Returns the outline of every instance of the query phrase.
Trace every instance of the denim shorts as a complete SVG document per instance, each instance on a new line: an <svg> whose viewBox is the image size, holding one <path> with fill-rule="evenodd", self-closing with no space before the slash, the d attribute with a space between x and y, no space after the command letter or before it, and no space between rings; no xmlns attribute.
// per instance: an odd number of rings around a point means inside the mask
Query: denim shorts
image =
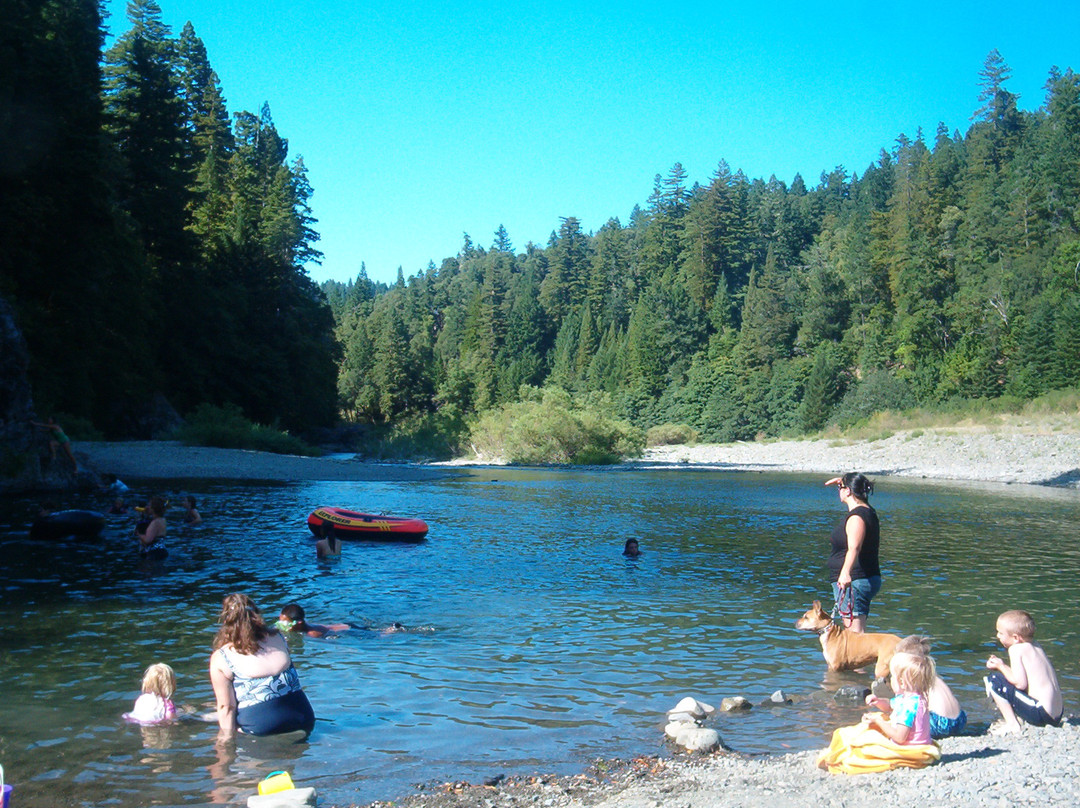
<svg viewBox="0 0 1080 808"><path fill-rule="evenodd" d="M868 616L872 598L878 593L882 584L881 575L851 581L850 592L845 592L843 602L840 601L840 589L837 583L832 584L835 603L839 604L839 611L841 615L862 616ZM854 596L854 604L851 603Z"/></svg>

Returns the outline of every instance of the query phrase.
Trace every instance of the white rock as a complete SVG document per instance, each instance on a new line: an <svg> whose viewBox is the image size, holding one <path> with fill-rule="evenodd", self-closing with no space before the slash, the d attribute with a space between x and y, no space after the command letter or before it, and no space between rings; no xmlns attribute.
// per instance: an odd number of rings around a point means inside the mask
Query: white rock
<svg viewBox="0 0 1080 808"><path fill-rule="evenodd" d="M247 808L303 808L316 805L317 797L316 790L312 787L296 788L265 795L252 795L247 798Z"/></svg>
<svg viewBox="0 0 1080 808"><path fill-rule="evenodd" d="M688 729L697 728L698 725L692 721L672 721L667 724L665 728L665 735L678 742L678 737Z"/></svg>
<svg viewBox="0 0 1080 808"><path fill-rule="evenodd" d="M694 719L699 720L703 719L715 711L715 707L690 697L686 697L679 701L675 707L668 711L669 718L677 714L685 714Z"/></svg>
<svg viewBox="0 0 1080 808"><path fill-rule="evenodd" d="M677 742L689 751L712 752L720 747L720 737L717 731L708 728L696 727L679 737Z"/></svg>

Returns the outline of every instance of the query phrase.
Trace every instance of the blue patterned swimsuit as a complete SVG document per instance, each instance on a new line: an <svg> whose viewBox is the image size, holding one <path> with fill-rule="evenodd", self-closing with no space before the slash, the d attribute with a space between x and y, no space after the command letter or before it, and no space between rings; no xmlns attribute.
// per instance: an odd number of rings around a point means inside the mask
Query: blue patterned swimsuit
<svg viewBox="0 0 1080 808"><path fill-rule="evenodd" d="M255 735L267 735L302 730L310 734L315 720L313 710L301 687L298 675L293 664L279 674L262 677L246 677L237 672L230 650L222 648L222 658L233 674L232 682L237 702L237 725L242 732Z"/></svg>

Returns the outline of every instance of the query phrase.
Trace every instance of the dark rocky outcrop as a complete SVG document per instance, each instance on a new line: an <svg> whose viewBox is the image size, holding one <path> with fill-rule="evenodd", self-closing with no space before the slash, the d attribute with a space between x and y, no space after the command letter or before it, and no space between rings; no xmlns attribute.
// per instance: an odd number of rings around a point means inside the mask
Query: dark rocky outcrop
<svg viewBox="0 0 1080 808"><path fill-rule="evenodd" d="M58 456L55 462L51 460L47 436L30 423L35 417L31 390L27 375L30 358L25 341L17 325L13 310L4 298L0 298L0 494L27 492L37 490L61 490L96 485L96 475L89 471L74 472L66 457Z"/></svg>

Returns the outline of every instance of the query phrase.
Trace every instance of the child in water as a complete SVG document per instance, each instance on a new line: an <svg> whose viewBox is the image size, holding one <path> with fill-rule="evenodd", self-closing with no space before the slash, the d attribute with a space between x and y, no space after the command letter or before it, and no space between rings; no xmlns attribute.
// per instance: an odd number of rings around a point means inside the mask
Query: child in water
<svg viewBox="0 0 1080 808"><path fill-rule="evenodd" d="M178 713L171 699L176 689L176 679L174 671L168 664L158 663L149 666L145 671L142 682L142 693L136 701L131 711L123 714L123 719L143 724L152 724L174 719Z"/></svg>
<svg viewBox="0 0 1080 808"><path fill-rule="evenodd" d="M344 631L350 628L349 624L342 623L326 625L311 624L306 621L304 609L298 603L290 603L283 607L275 626L284 633L302 633L309 637L320 638L333 631Z"/></svg>

